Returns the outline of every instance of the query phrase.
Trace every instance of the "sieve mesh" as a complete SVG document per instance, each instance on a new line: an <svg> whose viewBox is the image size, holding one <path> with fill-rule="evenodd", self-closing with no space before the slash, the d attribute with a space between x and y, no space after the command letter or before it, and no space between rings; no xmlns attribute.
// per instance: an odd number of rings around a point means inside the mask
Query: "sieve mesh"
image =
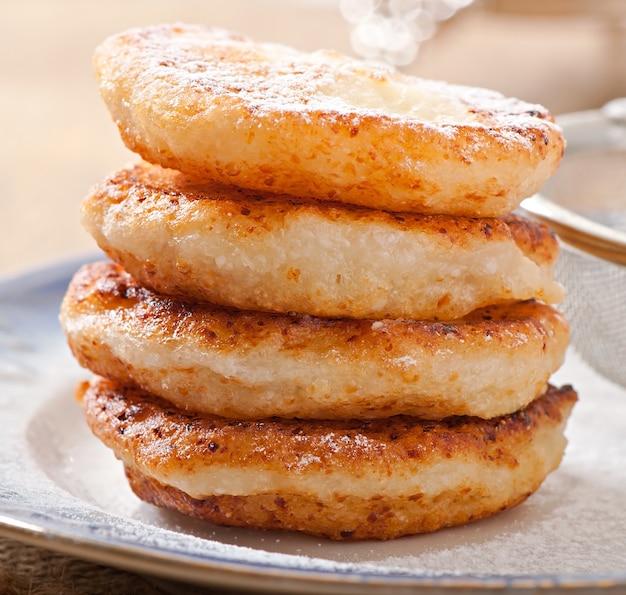
<svg viewBox="0 0 626 595"><path fill-rule="evenodd" d="M564 245L556 267L556 276L566 289L566 298L561 307L570 321L571 331L571 343L584 360L602 375L626 388L626 267L608 262Z"/></svg>
<svg viewBox="0 0 626 595"><path fill-rule="evenodd" d="M542 190L542 194L554 202L598 223L626 232L626 98L618 98L608 103L600 109L564 115L557 119L567 140L567 149L559 169ZM626 388L626 265L609 262L563 243L555 274L566 290L566 298L561 307L570 321L572 345L582 358L600 374Z"/></svg>

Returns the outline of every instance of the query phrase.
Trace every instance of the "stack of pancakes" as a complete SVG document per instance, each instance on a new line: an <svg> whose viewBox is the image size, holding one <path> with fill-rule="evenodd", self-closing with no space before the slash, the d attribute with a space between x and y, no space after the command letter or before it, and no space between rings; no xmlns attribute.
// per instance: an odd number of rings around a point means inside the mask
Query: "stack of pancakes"
<svg viewBox="0 0 626 595"><path fill-rule="evenodd" d="M558 166L565 142L546 109L487 91L413 78L329 52L304 54L282 46L258 43L219 29L177 25L135 29L110 38L96 51L95 65L101 91L126 144L144 159L97 184L82 205L83 223L111 261L85 265L73 278L61 308L61 321L76 359L97 375L77 388L90 429L122 460L132 489L143 500L223 525L294 530L337 539L386 539L466 523L514 506L528 497L560 462L565 446L563 428L577 396L571 387L550 387L549 378L562 363L569 338L567 321L553 305L562 298L562 287L552 278L558 243L546 228L512 213L522 199L536 191Z"/></svg>

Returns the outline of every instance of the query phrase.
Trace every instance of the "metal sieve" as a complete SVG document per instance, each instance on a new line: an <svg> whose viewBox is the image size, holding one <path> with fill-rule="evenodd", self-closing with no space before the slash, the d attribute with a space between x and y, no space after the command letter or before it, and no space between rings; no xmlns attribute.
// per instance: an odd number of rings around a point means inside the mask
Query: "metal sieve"
<svg viewBox="0 0 626 595"><path fill-rule="evenodd" d="M565 115L557 119L568 142L567 149L560 168L542 189L541 194L522 201L521 210L531 217L547 223L560 237L562 248L555 274L566 290L566 298L561 307L570 320L572 345L587 363L608 379L626 387L626 99L617 99L599 109Z"/></svg>

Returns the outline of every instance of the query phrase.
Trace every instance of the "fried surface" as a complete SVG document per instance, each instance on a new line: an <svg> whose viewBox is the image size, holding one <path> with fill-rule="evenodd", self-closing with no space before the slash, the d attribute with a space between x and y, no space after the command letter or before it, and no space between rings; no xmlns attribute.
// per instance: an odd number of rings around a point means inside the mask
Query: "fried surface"
<svg viewBox="0 0 626 595"><path fill-rule="evenodd" d="M402 75L380 65L369 65L331 52L301 53L283 46L258 43L220 29L181 25L164 25L130 30L107 39L96 51L94 62L102 96L127 146L147 160L205 179L221 181L264 192L270 190L304 197L363 205L387 210L491 217L512 211L522 199L536 192L556 169L565 147L561 133L547 109L481 89L464 87Z"/></svg>
<svg viewBox="0 0 626 595"><path fill-rule="evenodd" d="M318 421L271 419L252 421L231 421L212 416L184 412L149 394L97 377L77 388L91 430L127 467L134 491L145 500L220 524L265 529L289 529L337 539L386 539L469 522L514 506L528 497L560 462L566 442L562 431L577 397L572 387L552 388L521 412L488 421L463 416L434 423L402 416L370 421Z"/></svg>
<svg viewBox="0 0 626 595"><path fill-rule="evenodd" d="M558 243L545 226L512 215L501 218L472 218L389 213L351 206L298 200L282 195L262 194L212 184L200 186L181 173L143 163L117 172L94 187L82 206L83 223L102 249L143 284L165 295L250 310L306 313L317 316L371 318L456 319L480 307L508 301L535 298L551 303L562 299L562 288L553 278L553 266L558 254Z"/></svg>
<svg viewBox="0 0 626 595"><path fill-rule="evenodd" d="M341 319L327 320L303 315L277 315L229 310L207 305L182 303L155 294L142 287L114 263L97 263L84 266L73 278L61 308L61 321L76 360L95 373L126 383L132 382L182 408L234 418L247 419L272 416L328 419L345 418L368 418L407 414L433 419L454 415L493 417L518 410L544 391L549 377L562 364L569 338L567 321L554 307L534 302L488 307L453 323L401 320L382 321Z"/></svg>

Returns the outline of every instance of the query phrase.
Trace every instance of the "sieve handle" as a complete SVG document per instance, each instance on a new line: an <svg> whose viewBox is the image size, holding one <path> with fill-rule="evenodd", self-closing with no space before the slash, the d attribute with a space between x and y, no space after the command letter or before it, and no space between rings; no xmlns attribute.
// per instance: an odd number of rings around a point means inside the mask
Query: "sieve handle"
<svg viewBox="0 0 626 595"><path fill-rule="evenodd" d="M544 223L566 243L583 251L615 263L626 265L626 233L611 228L591 220L557 204L539 194L537 194L522 201L520 208L526 215Z"/></svg>

